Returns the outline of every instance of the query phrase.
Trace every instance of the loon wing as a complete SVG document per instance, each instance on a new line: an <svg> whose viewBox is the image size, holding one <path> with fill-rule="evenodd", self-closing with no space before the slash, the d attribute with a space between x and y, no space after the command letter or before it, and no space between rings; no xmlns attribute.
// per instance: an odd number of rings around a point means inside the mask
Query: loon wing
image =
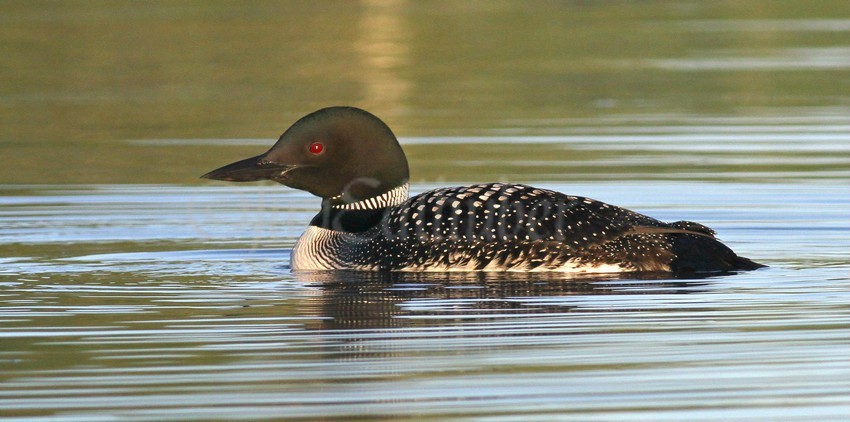
<svg viewBox="0 0 850 422"><path fill-rule="evenodd" d="M438 189L422 193L389 210L380 227L388 244L383 266L387 268L442 266L449 268L550 269L569 263L588 268L610 266L618 266L625 270L650 271L711 271L716 269L735 269L737 256L715 238L712 230L696 223L684 221L669 224L635 212L591 199L528 186L497 183Z"/></svg>
<svg viewBox="0 0 850 422"><path fill-rule="evenodd" d="M581 248L632 232L632 233L691 232L688 227L676 227L632 211L587 198L566 195L558 192L521 185L509 185L497 183L438 189L422 193L391 209L384 220L390 234L404 237L413 236L420 240L449 238L463 242L555 241Z"/></svg>

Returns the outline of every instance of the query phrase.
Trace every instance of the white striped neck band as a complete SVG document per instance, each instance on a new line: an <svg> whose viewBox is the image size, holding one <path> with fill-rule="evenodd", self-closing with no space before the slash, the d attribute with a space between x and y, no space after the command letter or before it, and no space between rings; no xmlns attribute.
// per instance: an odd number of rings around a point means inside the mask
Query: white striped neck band
<svg viewBox="0 0 850 422"><path fill-rule="evenodd" d="M334 205L331 207L335 209L352 210L371 210L385 208L391 206L397 205L408 199L409 195L409 184L406 183L402 185L375 197L370 198L347 204Z"/></svg>

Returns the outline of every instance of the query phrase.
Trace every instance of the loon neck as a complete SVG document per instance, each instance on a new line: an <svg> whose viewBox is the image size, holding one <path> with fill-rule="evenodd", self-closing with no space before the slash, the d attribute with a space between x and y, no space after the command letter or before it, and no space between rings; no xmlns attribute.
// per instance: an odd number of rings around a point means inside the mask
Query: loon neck
<svg viewBox="0 0 850 422"><path fill-rule="evenodd" d="M331 208L338 210L378 210L397 205L408 199L409 195L409 182L394 188L377 196L350 203L341 203L342 194L324 201L323 202L323 208L325 208L325 202L329 202Z"/></svg>
<svg viewBox="0 0 850 422"><path fill-rule="evenodd" d="M377 225L382 219L387 208L400 204L409 198L409 184L406 183L389 191L371 198L347 204L335 203L335 198L323 199L321 211L311 220L310 225L339 232L362 233Z"/></svg>

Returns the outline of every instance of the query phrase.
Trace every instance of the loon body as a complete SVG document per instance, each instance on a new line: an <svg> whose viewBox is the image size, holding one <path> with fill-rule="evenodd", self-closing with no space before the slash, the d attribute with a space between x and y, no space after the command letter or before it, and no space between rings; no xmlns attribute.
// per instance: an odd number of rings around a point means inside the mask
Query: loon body
<svg viewBox="0 0 850 422"><path fill-rule="evenodd" d="M591 199L523 185L497 183L435 189L409 198L408 191L409 172L406 158L392 131L376 116L354 107L329 107L307 115L291 126L268 152L220 168L202 176L211 179L233 181L273 180L285 185L310 192L322 198L321 209L292 249L291 268L295 270L443 271L675 272L716 272L757 269L764 266L739 256L716 239L714 231L700 224L686 221L666 223L638 213Z"/></svg>

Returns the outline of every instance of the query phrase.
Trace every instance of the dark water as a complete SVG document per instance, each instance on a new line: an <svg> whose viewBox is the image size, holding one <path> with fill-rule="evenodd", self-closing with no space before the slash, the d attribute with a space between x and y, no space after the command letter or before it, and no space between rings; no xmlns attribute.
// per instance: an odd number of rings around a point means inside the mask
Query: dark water
<svg viewBox="0 0 850 422"><path fill-rule="evenodd" d="M342 2L146 2L2 2L0 13L0 154L0 419L110 420L391 418L521 420L846 420L850 414L850 117L850 12L844 2L594 2ZM317 199L281 186L202 184L196 177L215 167L263 151L294 118L329 104L359 104L384 117L400 136L411 163L414 191L472 182L523 182L624 206L663 220L694 220L712 227L735 251L771 267L753 272L697 278L622 275L290 273L289 250L317 209Z"/></svg>

